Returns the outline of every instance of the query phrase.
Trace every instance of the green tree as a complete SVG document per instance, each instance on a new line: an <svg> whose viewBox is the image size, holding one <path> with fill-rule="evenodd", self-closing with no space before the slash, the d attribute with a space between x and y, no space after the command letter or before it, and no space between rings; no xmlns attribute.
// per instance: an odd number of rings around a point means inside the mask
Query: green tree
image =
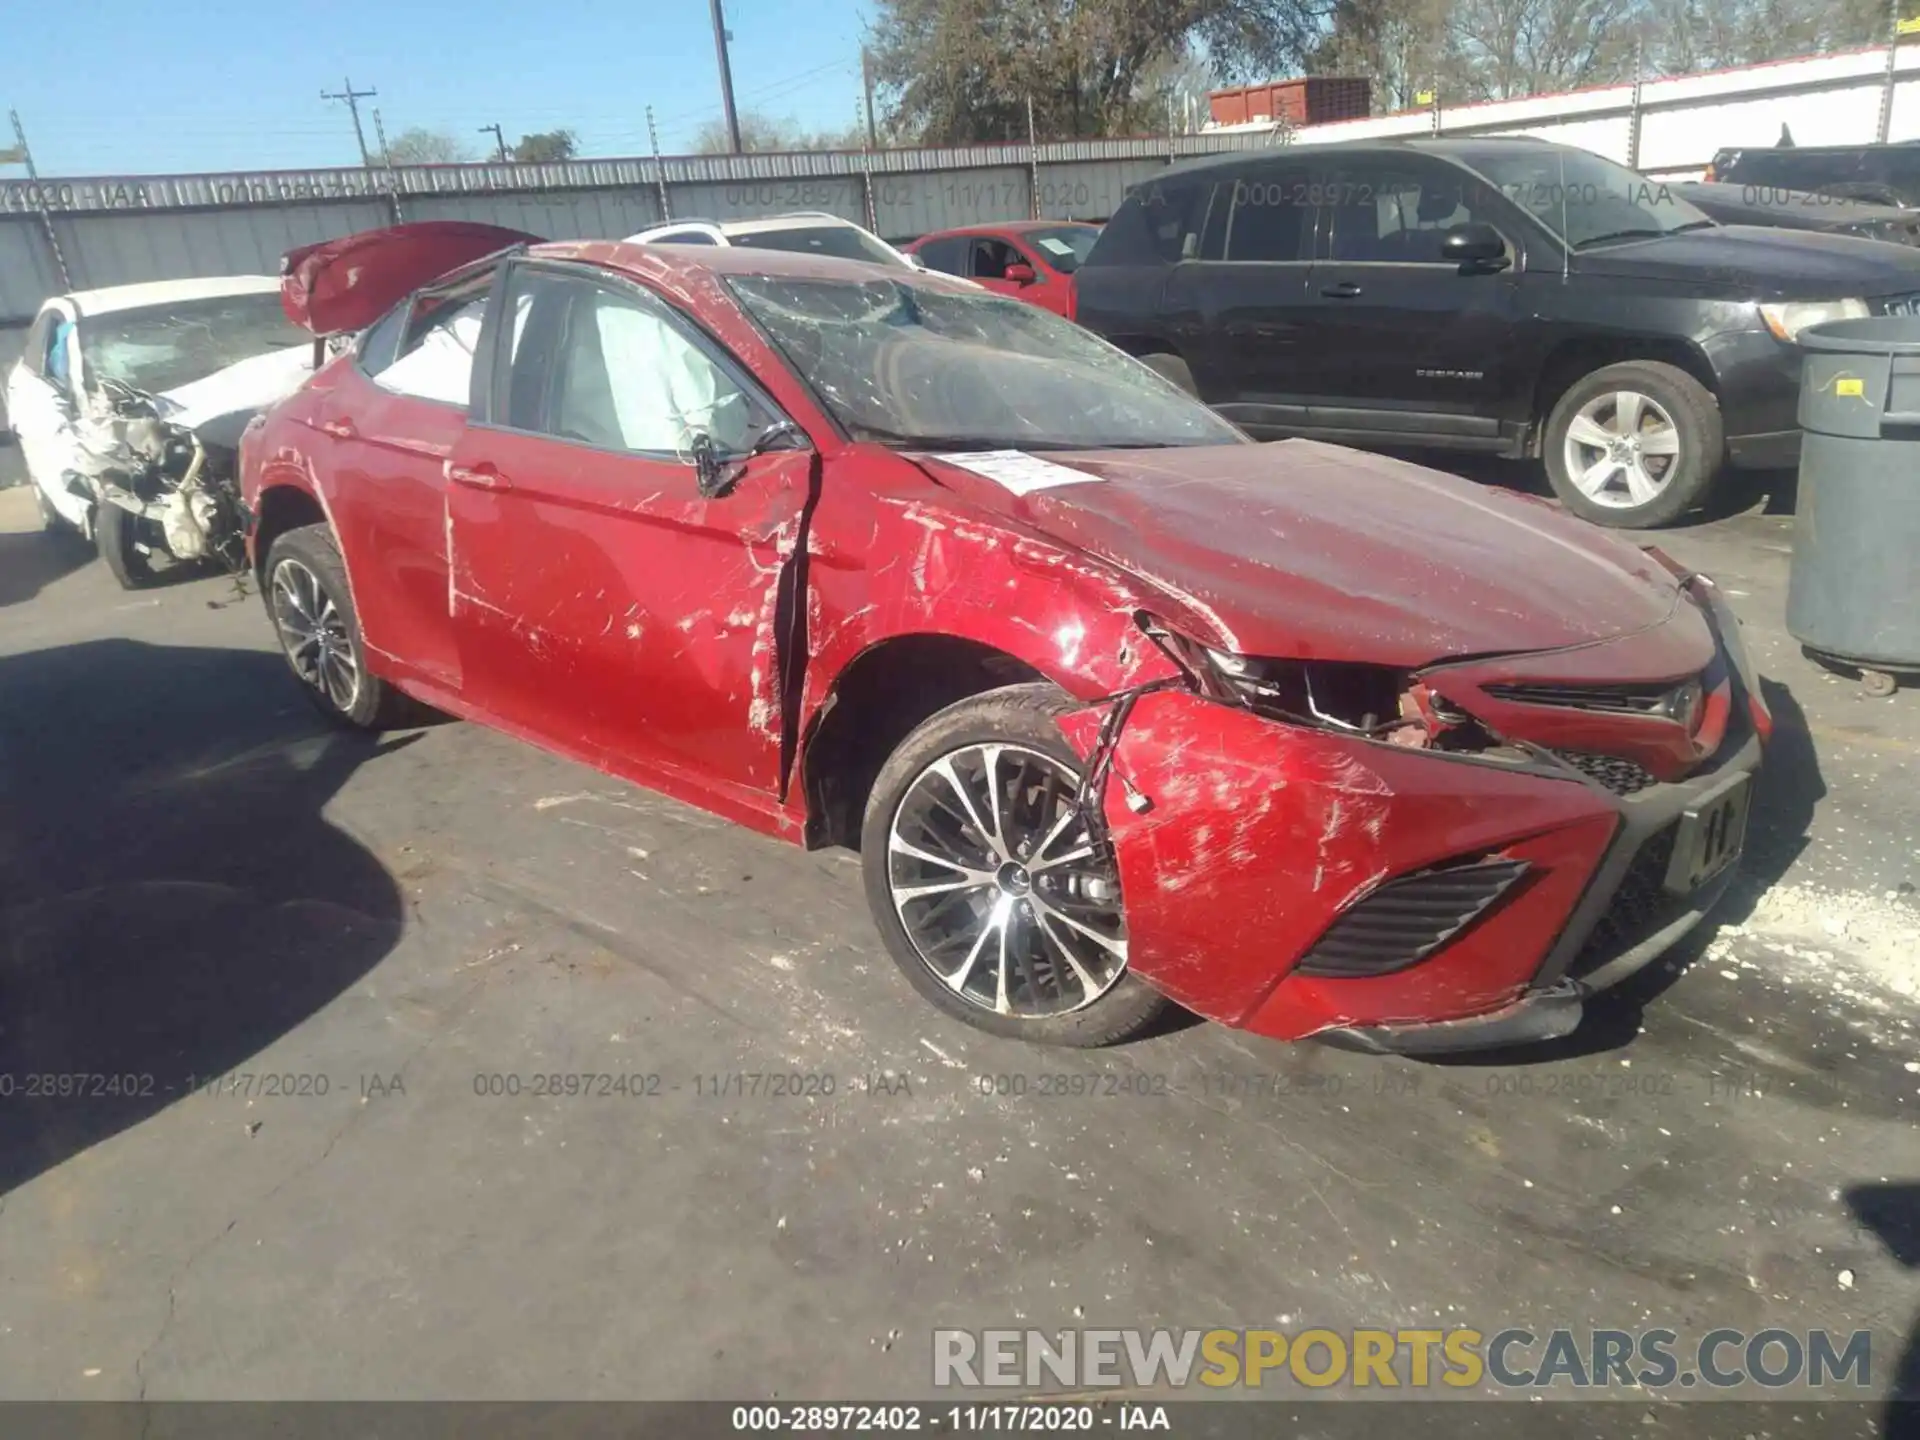
<svg viewBox="0 0 1920 1440"><path fill-rule="evenodd" d="M577 134L568 128L524 135L511 149L511 156L516 161L524 163L549 163L573 159L578 152L579 144Z"/></svg>

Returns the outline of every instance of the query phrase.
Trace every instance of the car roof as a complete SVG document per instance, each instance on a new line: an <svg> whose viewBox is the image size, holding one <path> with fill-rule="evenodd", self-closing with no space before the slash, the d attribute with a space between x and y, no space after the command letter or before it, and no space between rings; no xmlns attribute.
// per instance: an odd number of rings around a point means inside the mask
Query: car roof
<svg viewBox="0 0 1920 1440"><path fill-rule="evenodd" d="M1532 136L1444 138L1421 137L1368 139L1236 149L1175 164L1154 180L1232 170L1240 165L1284 158L1302 154L1425 154L1464 162L1494 154L1546 149L1582 154L1589 153ZM1155 181L1139 182L1134 188L1144 188Z"/></svg>
<svg viewBox="0 0 1920 1440"><path fill-rule="evenodd" d="M826 212L804 212L758 219L715 222L723 234L744 236L770 232L812 227L819 228L827 227L864 229L855 222Z"/></svg>
<svg viewBox="0 0 1920 1440"><path fill-rule="evenodd" d="M281 288L278 277L259 275L229 275L180 280L141 283L71 292L62 298L71 303L80 315L92 316L203 299L274 292Z"/></svg>
<svg viewBox="0 0 1920 1440"><path fill-rule="evenodd" d="M697 275L831 279L859 282L878 280L935 287L978 295L977 288L938 273L800 252L749 247L687 246L605 241L574 241L531 246L529 253L536 258L577 261L624 271L642 279L680 282Z"/></svg>

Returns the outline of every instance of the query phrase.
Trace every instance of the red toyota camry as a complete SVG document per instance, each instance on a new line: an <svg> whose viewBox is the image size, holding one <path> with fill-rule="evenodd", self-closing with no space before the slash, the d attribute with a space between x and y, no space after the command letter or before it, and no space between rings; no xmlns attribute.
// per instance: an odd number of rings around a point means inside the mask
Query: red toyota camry
<svg viewBox="0 0 1920 1440"><path fill-rule="evenodd" d="M1135 1034L1171 999L1217 1021L1285 1039L1327 1033L1373 1048L1439 1051L1545 1039L1573 1028L1585 997L1645 964L1701 918L1731 878L1768 720L1729 610L1710 581L1543 504L1386 459L1301 440L1261 446L1107 343L1040 309L933 276L773 252L595 243L525 245L475 227L406 227L289 258L288 309L316 331L360 330L357 341L248 433L242 463L263 595L293 672L328 715L358 726L392 723L406 698L490 725L775 836L860 848L874 923L906 978L945 1012L995 1033L1090 1046Z"/></svg>

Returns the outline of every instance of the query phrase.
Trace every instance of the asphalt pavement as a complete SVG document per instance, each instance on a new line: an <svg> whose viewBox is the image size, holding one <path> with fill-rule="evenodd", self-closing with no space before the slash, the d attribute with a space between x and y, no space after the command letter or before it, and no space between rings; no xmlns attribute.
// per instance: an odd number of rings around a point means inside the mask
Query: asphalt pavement
<svg viewBox="0 0 1920 1440"><path fill-rule="evenodd" d="M1759 505L1661 539L1734 595L1780 725L1740 887L1709 925L1553 1048L1434 1064L1265 1041L1195 1021L1106 1052L1043 1051L955 1025L917 1000L872 935L851 854L800 852L472 725L444 723L371 741L321 726L282 666L257 597L218 577L125 594L84 548L41 535L24 491L0 491L0 1227L0 1398L229 1399L914 1397L929 1394L933 1327L1331 1327L1870 1329L1876 1394L1920 1363L1920 1048L1917 1044L1920 693L1875 700L1802 657L1782 626L1791 519ZM1700 1406L1635 1392L1634 1434L1703 1434ZM1800 1434L1783 1399L1744 1433ZM1881 1433L1864 1408L1843 1433Z"/></svg>

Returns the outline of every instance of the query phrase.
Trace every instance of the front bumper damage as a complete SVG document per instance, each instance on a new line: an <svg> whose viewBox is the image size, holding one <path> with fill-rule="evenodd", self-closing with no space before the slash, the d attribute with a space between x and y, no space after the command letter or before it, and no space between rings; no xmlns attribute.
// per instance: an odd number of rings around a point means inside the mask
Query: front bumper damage
<svg viewBox="0 0 1920 1440"><path fill-rule="evenodd" d="M1721 637L1736 622L1707 582L1697 582L1717 651L1728 662L1734 704L1715 751L1681 778L1623 793L1540 752L1540 765L1516 765L1309 729L1178 688L1133 695L1121 726L1091 709L1068 736L1120 783L1102 786L1102 807L1127 901L1130 969L1180 1003L1208 1018L1275 1038L1322 1037L1357 1048L1413 1054L1484 1049L1555 1039L1578 1026L1588 998L1641 970L1698 924L1731 884L1762 747L1764 716L1742 654ZM1469 889L1474 875L1491 876L1487 899L1410 958L1365 974L1327 961L1336 924L1359 916L1361 948L1399 934L1440 902L1417 889L1398 907L1367 906L1398 882L1432 880ZM1712 854L1710 875L1689 868L1698 853Z"/></svg>

